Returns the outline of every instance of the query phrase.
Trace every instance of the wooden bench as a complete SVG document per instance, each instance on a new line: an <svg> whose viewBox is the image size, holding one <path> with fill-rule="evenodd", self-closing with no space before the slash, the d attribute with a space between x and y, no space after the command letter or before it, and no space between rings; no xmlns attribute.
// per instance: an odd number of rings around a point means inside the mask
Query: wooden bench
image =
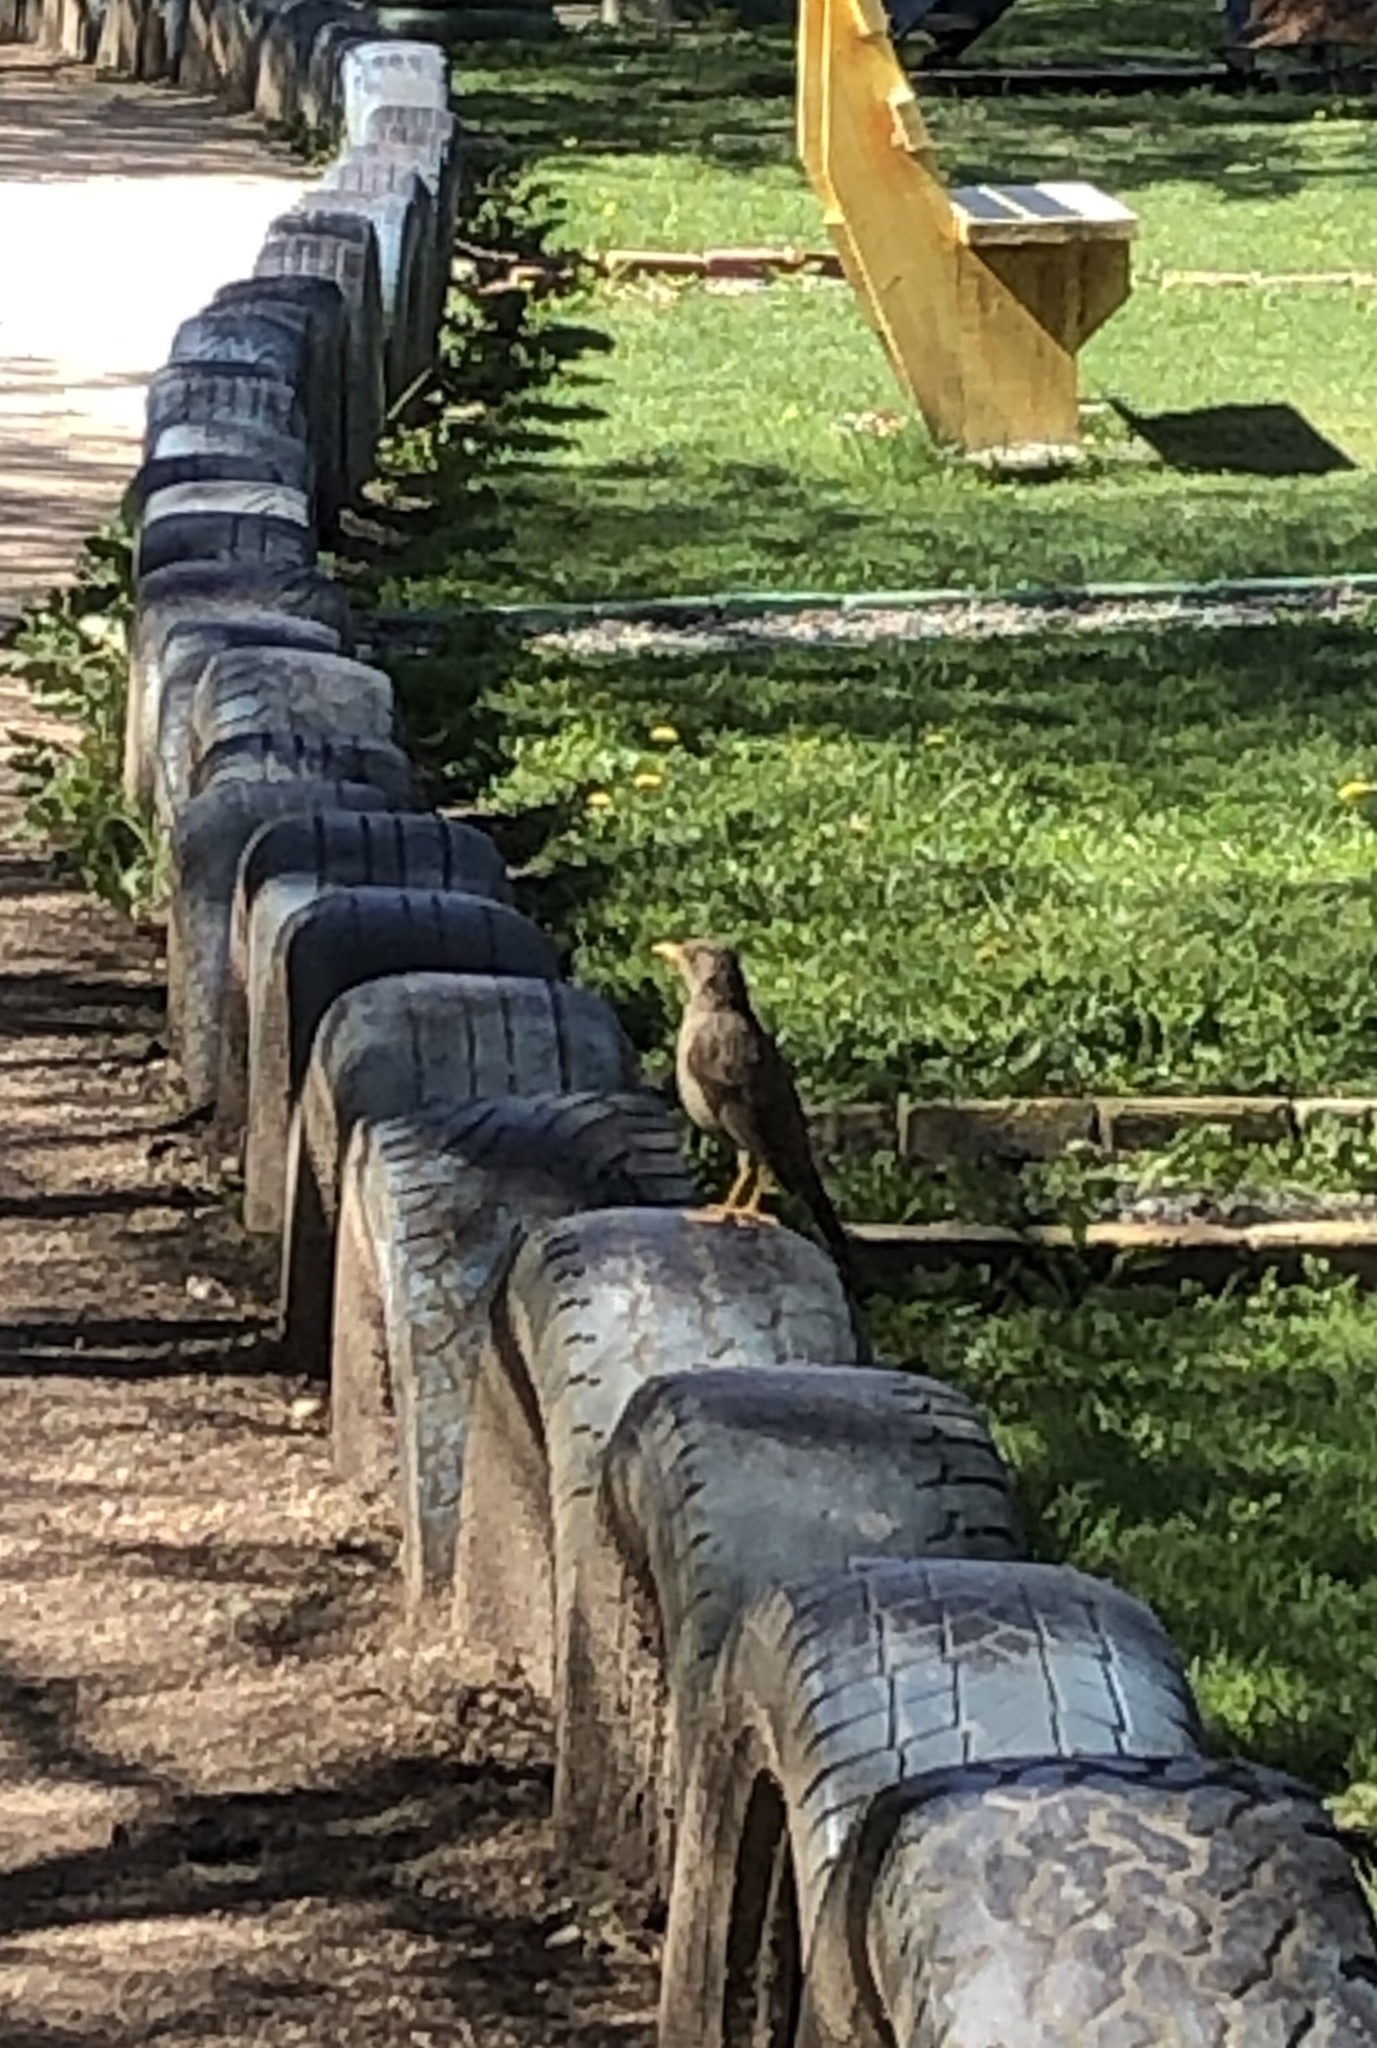
<svg viewBox="0 0 1377 2048"><path fill-rule="evenodd" d="M1086 341L1128 297L1135 215L1091 185L1073 182L973 186L947 191L910 84L895 56L881 0L799 0L798 147L849 279L896 372L937 440L972 452L1062 448L1079 443L1076 357Z"/></svg>

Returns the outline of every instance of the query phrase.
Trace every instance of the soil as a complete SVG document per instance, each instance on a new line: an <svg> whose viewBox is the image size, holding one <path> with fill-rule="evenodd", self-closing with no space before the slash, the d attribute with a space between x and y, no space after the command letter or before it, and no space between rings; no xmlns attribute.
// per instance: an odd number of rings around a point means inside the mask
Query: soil
<svg viewBox="0 0 1377 2048"><path fill-rule="evenodd" d="M498 1688L462 1689L444 1627L409 1632L398 1613L395 1528L333 1478L320 1389L295 1376L272 1336L273 1248L246 1236L201 1132L186 1128L165 1044L161 944L75 892L22 839L15 791L0 768L0 2036L13 2048L235 2043L484 2048L648 2048L655 2034L656 1939L630 1905L572 1890L550 1830L551 1740L532 1702ZM112 385L51 360L12 267L0 285L1 610L39 595L133 470L138 419L107 422L84 395ZM172 93L112 93L20 53L0 52L0 255L15 253L14 183L30 197L61 177L100 184L103 149L122 159L133 228L151 219L150 188L206 154L235 209L277 207L281 191L245 193L249 145L220 118ZM116 365L121 394L162 355L151 326ZM0 674L0 734L34 733L40 721ZM53 242L41 290L72 295L61 248ZM143 245L134 231L110 253L133 275ZM57 394L42 420L22 415L38 386ZM184 265L177 290L204 294Z"/></svg>

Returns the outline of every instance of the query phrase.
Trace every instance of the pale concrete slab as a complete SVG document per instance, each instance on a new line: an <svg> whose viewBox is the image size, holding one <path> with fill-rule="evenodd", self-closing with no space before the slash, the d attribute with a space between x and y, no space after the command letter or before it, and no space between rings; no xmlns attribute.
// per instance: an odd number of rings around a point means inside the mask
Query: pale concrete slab
<svg viewBox="0 0 1377 2048"><path fill-rule="evenodd" d="M307 183L299 163L268 144L253 123L171 90L100 82L83 68L13 45L0 49L0 625L68 576L83 538L115 513L124 484L137 461L147 377L165 360L175 327L226 281L249 273L269 220L290 205Z"/></svg>

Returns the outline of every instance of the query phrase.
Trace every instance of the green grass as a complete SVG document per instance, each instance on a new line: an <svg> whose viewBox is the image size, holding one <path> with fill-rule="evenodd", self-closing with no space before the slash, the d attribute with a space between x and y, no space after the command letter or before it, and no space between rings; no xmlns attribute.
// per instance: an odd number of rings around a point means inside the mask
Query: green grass
<svg viewBox="0 0 1377 2048"><path fill-rule="evenodd" d="M1345 288L1182 289L1173 272L1370 270L1377 241L1377 193L1370 178L1372 107L1276 95L1243 101L1201 93L1162 99L933 100L926 108L950 178L1085 176L1129 201L1142 217L1135 295L1085 350L1081 391L1106 408L1088 423L1089 468L1060 482L991 485L935 449L907 405L847 286L816 281L738 295L591 280L541 318L569 343L541 389L542 436L504 449L501 460L503 545L472 553L456 531L431 595L488 600L663 595L730 588L1020 584L1333 572L1377 561L1377 388L1360 367L1377 355L1377 291ZM472 120L502 137L527 216L538 218L551 245L592 253L614 246L825 245L817 205L794 158L791 48L786 38L698 34L669 46L593 41L553 53L477 52L460 77ZM1085 10L1017 9L1021 35L1081 40ZM855 422L880 412L904 419L903 431L878 439Z"/></svg>
<svg viewBox="0 0 1377 2048"><path fill-rule="evenodd" d="M952 1280L871 1305L872 1329L884 1352L961 1386L989 1409L1029 1510L1036 1554L1112 1578L1152 1604L1190 1660L1192 1674L1217 1743L1306 1776L1331 1793L1377 1777L1377 1304L1335 1281L1217 1298L1138 1285L1093 1287L1075 1301L1035 1289L993 1298L972 1282Z"/></svg>
<svg viewBox="0 0 1377 2048"><path fill-rule="evenodd" d="M1207 1124L1188 1129L1159 1149L1110 1155L1080 1144L1051 1160L1022 1163L988 1158L954 1159L935 1167L882 1150L869 1154L843 1153L825 1161L829 1185L842 1212L850 1218L911 1223L952 1220L1014 1226L1049 1223L1073 1226L1122 1215L1143 1199L1172 1204L1174 1215L1202 1201L1213 1205L1213 1221L1276 1219L1285 1203L1288 1212L1347 1214L1377 1197L1377 1137L1343 1117L1319 1117L1299 1136L1267 1143L1239 1142L1226 1128Z"/></svg>
<svg viewBox="0 0 1377 2048"><path fill-rule="evenodd" d="M537 854L522 884L525 905L574 947L579 978L609 994L651 1065L668 1062L678 997L648 951L655 938L707 929L740 942L760 1000L814 1100L1075 1090L1377 1091L1377 928L1370 824L1336 801L1340 783L1377 773L1377 649L1370 628L1324 625L830 652L774 648L749 657L583 659L537 652L471 623L437 656L398 671L413 746L441 797L481 799L524 827ZM855 431L845 416L901 405L846 292L793 286L732 298L590 284L531 318L511 299L467 308L450 335L447 420L399 451L401 467L430 472L434 505L364 586L394 602L595 597L740 587L1049 582L1377 565L1371 295L1177 291L1167 270L1366 268L1377 241L1367 112L1265 100L934 103L928 110L952 176L1085 174L1133 201L1145 220L1136 296L1086 356L1086 390L1112 395L1145 429L1101 416L1087 473L1057 485L986 485L935 453L915 426L886 439ZM1129 1283L1065 1294L956 1276L870 1307L880 1351L960 1383L988 1408L1019 1475L1038 1553L1112 1576L1153 1603L1184 1647L1219 1743L1308 1774L1331 1792L1377 1780L1372 1699L1377 1670L1377 1305L1332 1282L1216 1300ZM675 42L469 53L459 79L468 117L504 148L475 236L502 247L821 241L814 206L793 165L788 40L702 33ZM1195 0L1146 13L1022 0L988 54L1204 53L1217 23ZM1377 1169L1364 1137L1238 1154L1199 1135L1136 1165L1157 1183L1369 1185ZM949 1195L875 1166L838 1176L846 1208L931 1214ZM1219 408L1290 407L1359 466L1301 475L1272 418ZM1102 1188L1098 1163L1073 1160L1021 1192L1065 1215Z"/></svg>
<svg viewBox="0 0 1377 2048"><path fill-rule="evenodd" d="M446 788L556 819L540 859L552 880L539 908L577 949L580 973L624 1006L645 1048L664 1052L672 1032L673 997L648 950L657 937L705 929L742 941L760 998L785 1039L813 1100L1082 1091L1377 1091L1377 931L1372 830L1335 793L1377 759L1377 647L1361 627L1299 625L1269 630L877 649L845 655L775 648L746 658L583 660L532 652L425 666L408 685L417 742ZM467 671L476 694L456 708L454 676ZM651 739L667 723L677 742Z"/></svg>

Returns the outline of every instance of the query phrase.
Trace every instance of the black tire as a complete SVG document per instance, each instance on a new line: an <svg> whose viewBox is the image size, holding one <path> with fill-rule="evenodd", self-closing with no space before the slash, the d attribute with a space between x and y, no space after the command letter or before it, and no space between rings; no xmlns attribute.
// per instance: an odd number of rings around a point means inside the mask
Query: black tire
<svg viewBox="0 0 1377 2048"><path fill-rule="evenodd" d="M248 1093L244 1217L248 1229L280 1234L285 1216L286 1149L293 1109L321 1018L340 995L366 982L415 971L559 979L561 961L552 940L514 909L478 895L374 886L333 890L302 905L278 928L256 969L262 979L249 990Z"/></svg>
<svg viewBox="0 0 1377 2048"><path fill-rule="evenodd" d="M248 987L277 932L294 913L333 888L380 887L452 891L509 904L511 892L506 870L490 838L473 828L426 813L361 813L282 820L255 834L241 861L233 908L216 1103L221 1122L230 1130L241 1128L247 1115Z"/></svg>
<svg viewBox="0 0 1377 2048"><path fill-rule="evenodd" d="M431 367L435 336L429 320L435 300L435 270L438 259L436 202L431 188L413 163L398 154L360 147L339 158L324 175L323 189L361 205L386 201L389 208L397 208L398 267L396 284L389 305L386 219L379 222L384 246L383 279L384 301L390 316L388 390L396 398Z"/></svg>
<svg viewBox="0 0 1377 2048"><path fill-rule="evenodd" d="M342 1177L331 1369L331 1421L337 1466L345 1476L374 1490L395 1488L401 1512L403 1579L408 1609L451 1597L465 1441L474 1374L489 1331L492 1304L516 1247L531 1228L575 1211L606 1206L683 1206L694 1194L667 1105L652 1095L583 1095L490 1099L455 1110L356 1126Z"/></svg>
<svg viewBox="0 0 1377 2048"><path fill-rule="evenodd" d="M303 494L314 504L315 495L315 470L310 451L292 437L263 436L238 451L210 450L174 456L154 456L143 464L126 489L121 509L130 524L142 518L144 507L154 495L171 487L193 484L226 482L276 484Z"/></svg>
<svg viewBox="0 0 1377 2048"><path fill-rule="evenodd" d="M473 1411L472 1452L466 1471L456 1578L455 1630L468 1653L498 1665L519 1664L528 1683L552 1694L562 1727L576 1576L591 1547L604 1450L635 1390L648 1378L706 1368L848 1363L856 1357L848 1304L832 1262L807 1240L760 1219L713 1221L698 1213L609 1209L542 1229L528 1237L513 1266L500 1315L503 1337L482 1360ZM507 1494L545 1503L522 1544L498 1539Z"/></svg>
<svg viewBox="0 0 1377 2048"><path fill-rule="evenodd" d="M308 418L310 443L316 460L318 511L322 527L331 531L344 499L345 411L347 310L340 286L327 277L281 276L239 280L220 287L213 299L214 308L244 309L305 334L310 369L303 396Z"/></svg>
<svg viewBox="0 0 1377 2048"><path fill-rule="evenodd" d="M215 480L169 486L151 495L146 501L135 544L135 574L138 579L174 563L190 561L248 562L278 568L308 567L317 559L312 501L307 494L274 484Z"/></svg>
<svg viewBox="0 0 1377 2048"><path fill-rule="evenodd" d="M232 364L245 366L303 393L311 370L306 335L241 307L220 306L208 308L182 322L175 333L168 359L171 364L194 363L217 368Z"/></svg>
<svg viewBox="0 0 1377 2048"><path fill-rule="evenodd" d="M636 1059L610 1006L588 991L544 979L414 972L365 982L334 1000L317 1031L289 1142L287 1214L281 1299L286 1340L305 1372L328 1369L328 1333L319 1305L330 1298L339 1179L347 1144L354 1125L497 1096L583 1093L620 1094L637 1089Z"/></svg>
<svg viewBox="0 0 1377 2048"><path fill-rule="evenodd" d="M169 834L171 878L167 940L168 1029L191 1105L198 1108L213 1102L219 1067L231 911L239 859L247 842L262 824L291 813L388 808L383 792L362 784L301 780L272 782L226 782L187 803L176 816Z"/></svg>
<svg viewBox="0 0 1377 2048"><path fill-rule="evenodd" d="M460 164L453 115L432 107L388 105L373 108L365 118L365 140L360 148L400 162L416 171L431 192L434 211L433 239L430 272L431 295L418 348L418 372L433 363L447 301L459 203Z"/></svg>
<svg viewBox="0 0 1377 2048"><path fill-rule="evenodd" d="M254 740L263 733L289 733L324 742L340 738L385 744L393 740L396 705L391 680L385 671L347 656L281 649L229 647L213 655L204 666L192 697L183 763L168 766L175 801L190 792L200 762L217 747L231 741Z"/></svg>
<svg viewBox="0 0 1377 2048"><path fill-rule="evenodd" d="M393 808L413 808L417 797L411 759L395 743L337 734L328 738L288 730L238 734L216 742L190 767L189 794L192 799L223 783L236 781L335 780L368 783L382 790Z"/></svg>
<svg viewBox="0 0 1377 2048"><path fill-rule="evenodd" d="M371 223L341 210L330 210L320 197L272 222L254 269L256 278L283 276L321 278L338 285L346 308L344 348L344 475L349 491L355 494L373 473L384 414L383 365L383 322L377 238Z"/></svg>
<svg viewBox="0 0 1377 2048"><path fill-rule="evenodd" d="M266 610L220 618L193 617L174 626L166 638L160 664L160 699L153 795L159 817L166 826L188 796L186 765L192 707L197 686L208 663L227 650L285 651L337 654L340 646L339 634L320 623Z"/></svg>
<svg viewBox="0 0 1377 2048"><path fill-rule="evenodd" d="M818 1996L802 1975L835 1944L832 1923L866 1813L879 1794L924 1772L1004 1760L1167 1759L1198 1755L1199 1721L1178 1655L1151 1612L1116 1588L1060 1566L950 1559L859 1568L775 1591L742 1615L723 1650L692 1763L676 1846L664 1965L660 2041L668 2048L736 2048L736 2044L787 2039L801 1999Z"/></svg>
<svg viewBox="0 0 1377 2048"><path fill-rule="evenodd" d="M992 1766L937 1776L874 1814L869 1834L891 1837L886 1848L858 1859L858 1875L879 1868L853 1895L853 1953L861 1960L814 1996L827 2019L808 2037L818 2043L883 2041L899 2048L985 2048L991 2039L990 1984L998 1979L1002 2039L1116 2048L1122 2043L1197 2042L1232 2048L1275 2042L1366 2048L1377 2038L1377 1931L1355 1871L1317 1797L1288 1777L1236 1763L1185 1759L1163 1764L1093 1762Z"/></svg>
<svg viewBox="0 0 1377 2048"><path fill-rule="evenodd" d="M301 114L308 127L339 136L343 125L342 68L345 57L352 49L378 41L378 25L372 9L360 8L352 23L346 18L324 24L313 41L308 65L299 86Z"/></svg>
<svg viewBox="0 0 1377 2048"><path fill-rule="evenodd" d="M341 187L326 180L321 186L321 205L328 204L333 214L350 216L371 224L377 240L380 292L384 393L389 404L406 389L415 343L418 295L424 286L430 197L419 180L412 180L419 199L410 192L366 191Z"/></svg>
<svg viewBox="0 0 1377 2048"><path fill-rule="evenodd" d="M286 127L295 122L301 110L300 85L308 70L312 47L321 30L331 23L345 21L352 28L358 24L354 8L342 5L340 0L288 0L267 22L259 52L254 94L254 113L264 122Z"/></svg>
<svg viewBox="0 0 1377 2048"><path fill-rule="evenodd" d="M979 1412L967 1397L943 1383L896 1371L818 1371L672 1373L633 1394L607 1448L597 1520L586 1563L573 1582L569 1683L556 1772L555 1816L572 1849L621 1865L667 1894L676 1815L717 1657L735 1620L753 1601L783 1582L845 1570L858 1559L949 1557L1016 1559L1023 1554L1010 1480Z"/></svg>
<svg viewBox="0 0 1377 2048"><path fill-rule="evenodd" d="M351 147L365 142L368 117L380 107L419 106L445 113L450 109L449 68L438 51L415 43L403 43L377 36L371 41L348 51L340 66L340 87L345 135Z"/></svg>
<svg viewBox="0 0 1377 2048"><path fill-rule="evenodd" d="M305 441L306 419L296 388L270 373L245 364L212 364L188 362L165 365L154 373L148 384L144 457L151 456L158 434L172 425L220 420Z"/></svg>
<svg viewBox="0 0 1377 2048"><path fill-rule="evenodd" d="M152 796L154 758L161 721L162 655L173 628L194 622L219 623L243 615L276 614L315 620L331 629L346 653L352 649L352 628L347 598L340 587L317 568L279 570L260 565L220 562L179 563L150 574L139 584L132 640L125 740L125 787L131 798L146 803Z"/></svg>

